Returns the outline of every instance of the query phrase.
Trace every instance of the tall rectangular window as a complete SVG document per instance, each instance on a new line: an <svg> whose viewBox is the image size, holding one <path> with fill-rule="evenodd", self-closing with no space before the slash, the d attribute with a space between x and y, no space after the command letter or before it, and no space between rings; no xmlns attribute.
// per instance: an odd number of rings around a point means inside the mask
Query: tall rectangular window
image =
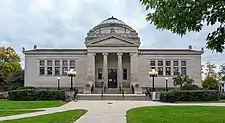
<svg viewBox="0 0 225 123"><path fill-rule="evenodd" d="M171 68L170 67L166 67L166 75L171 75Z"/></svg>
<svg viewBox="0 0 225 123"><path fill-rule="evenodd" d="M55 60L55 66L60 66L60 60Z"/></svg>
<svg viewBox="0 0 225 123"><path fill-rule="evenodd" d="M40 64L39 62L40 66L44 66L45 64L45 60L40 60Z"/></svg>
<svg viewBox="0 0 225 123"><path fill-rule="evenodd" d="M40 67L39 74L41 75L45 75L45 67Z"/></svg>
<svg viewBox="0 0 225 123"><path fill-rule="evenodd" d="M52 66L52 60L47 60L47 64L48 66Z"/></svg>
<svg viewBox="0 0 225 123"><path fill-rule="evenodd" d="M98 69L98 79L102 79L102 69Z"/></svg>
<svg viewBox="0 0 225 123"><path fill-rule="evenodd" d="M163 66L163 61L158 61L158 66Z"/></svg>
<svg viewBox="0 0 225 123"><path fill-rule="evenodd" d="M186 75L186 67L181 67L181 73L182 75Z"/></svg>
<svg viewBox="0 0 225 123"><path fill-rule="evenodd" d="M166 61L166 66L171 66L171 61Z"/></svg>
<svg viewBox="0 0 225 123"><path fill-rule="evenodd" d="M181 66L186 66L186 61L181 61Z"/></svg>
<svg viewBox="0 0 225 123"><path fill-rule="evenodd" d="M127 80L127 69L123 69L123 80Z"/></svg>
<svg viewBox="0 0 225 123"><path fill-rule="evenodd" d="M150 66L155 66L155 61L150 61Z"/></svg>
<svg viewBox="0 0 225 123"><path fill-rule="evenodd" d="M60 75L60 67L55 67L55 75Z"/></svg>
<svg viewBox="0 0 225 123"><path fill-rule="evenodd" d="M63 60L63 66L68 66L68 61L67 60Z"/></svg>
<svg viewBox="0 0 225 123"><path fill-rule="evenodd" d="M173 69L173 73L174 75L178 75L179 73L179 71L178 67L174 67Z"/></svg>
<svg viewBox="0 0 225 123"><path fill-rule="evenodd" d="M47 67L47 75L52 75L52 67Z"/></svg>
<svg viewBox="0 0 225 123"><path fill-rule="evenodd" d="M173 61L173 66L178 66L178 61Z"/></svg>
<svg viewBox="0 0 225 123"><path fill-rule="evenodd" d="M62 75L65 76L67 75L68 67L62 67Z"/></svg>
<svg viewBox="0 0 225 123"><path fill-rule="evenodd" d="M71 66L75 67L75 60L70 60L70 66Z"/></svg>
<svg viewBox="0 0 225 123"><path fill-rule="evenodd" d="M158 67L158 75L162 76L163 74L163 67Z"/></svg>

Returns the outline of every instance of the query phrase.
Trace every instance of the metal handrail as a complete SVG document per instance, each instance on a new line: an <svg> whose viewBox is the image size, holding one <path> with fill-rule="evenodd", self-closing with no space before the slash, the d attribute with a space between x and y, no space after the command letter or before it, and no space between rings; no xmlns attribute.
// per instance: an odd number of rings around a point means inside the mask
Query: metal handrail
<svg viewBox="0 0 225 123"><path fill-rule="evenodd" d="M146 97L148 95L150 99L152 99L151 94L151 92L149 88L147 88Z"/></svg>
<svg viewBox="0 0 225 123"><path fill-rule="evenodd" d="M132 94L134 94L134 88L133 83L131 87L132 91Z"/></svg>
<svg viewBox="0 0 225 123"><path fill-rule="evenodd" d="M121 93L124 100L124 89L122 85L119 86L120 90L120 95Z"/></svg>
<svg viewBox="0 0 225 123"><path fill-rule="evenodd" d="M105 84L103 84L101 96L101 99L103 99L103 95L105 92L106 87Z"/></svg>
<svg viewBox="0 0 225 123"><path fill-rule="evenodd" d="M94 88L94 84L92 84L91 91L91 95L93 92Z"/></svg>

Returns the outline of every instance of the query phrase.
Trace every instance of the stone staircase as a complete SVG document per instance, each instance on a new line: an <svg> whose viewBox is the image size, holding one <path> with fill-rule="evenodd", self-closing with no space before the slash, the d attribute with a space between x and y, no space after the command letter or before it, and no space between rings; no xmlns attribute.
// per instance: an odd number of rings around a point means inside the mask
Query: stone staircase
<svg viewBox="0 0 225 123"><path fill-rule="evenodd" d="M118 88L107 88L104 93L105 94L120 94L120 89ZM94 88L92 94L101 94L102 92L102 88ZM123 88L124 92L124 94L131 94L132 92L131 88Z"/></svg>

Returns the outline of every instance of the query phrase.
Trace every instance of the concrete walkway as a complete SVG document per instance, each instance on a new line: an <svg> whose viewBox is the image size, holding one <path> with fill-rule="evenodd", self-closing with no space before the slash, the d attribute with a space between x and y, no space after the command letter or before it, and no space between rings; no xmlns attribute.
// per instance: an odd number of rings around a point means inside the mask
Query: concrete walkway
<svg viewBox="0 0 225 123"><path fill-rule="evenodd" d="M180 104L176 104L164 103L149 101L85 101L81 100L77 102L71 102L64 105L60 107L50 108L49 108L40 109L45 111L36 112L18 115L8 116L4 117L0 117L0 121L7 120L17 119L22 118L36 116L54 113L59 112L76 109L85 109L89 111L83 116L74 123L126 123L126 111L133 108L137 107L148 106L162 106L162 105L179 106L190 105L195 106L225 106L225 103L206 103Z"/></svg>

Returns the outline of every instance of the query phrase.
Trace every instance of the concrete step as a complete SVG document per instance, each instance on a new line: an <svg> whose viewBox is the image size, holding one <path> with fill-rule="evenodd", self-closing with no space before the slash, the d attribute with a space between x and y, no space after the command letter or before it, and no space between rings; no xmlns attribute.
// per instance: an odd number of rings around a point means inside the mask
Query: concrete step
<svg viewBox="0 0 225 123"><path fill-rule="evenodd" d="M106 88L105 93L108 94L120 94L120 89L118 88ZM102 88L94 88L92 93L95 94L101 94L102 92ZM131 94L131 88L123 88L124 92L124 94Z"/></svg>
<svg viewBox="0 0 225 123"><path fill-rule="evenodd" d="M79 94L77 95L79 100L126 100L141 101L150 100L150 98L144 94L124 94L124 98L122 95L123 94L103 94L103 98L101 94Z"/></svg>

